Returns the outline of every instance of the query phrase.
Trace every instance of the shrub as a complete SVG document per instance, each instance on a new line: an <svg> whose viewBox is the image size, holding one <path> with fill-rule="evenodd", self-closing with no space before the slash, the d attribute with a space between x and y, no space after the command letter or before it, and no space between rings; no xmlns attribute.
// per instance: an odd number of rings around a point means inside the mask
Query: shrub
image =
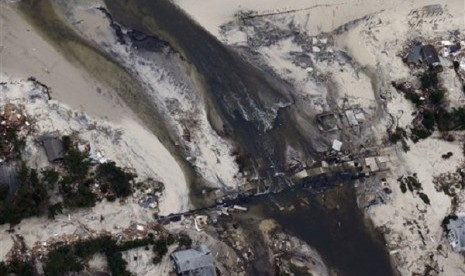
<svg viewBox="0 0 465 276"><path fill-rule="evenodd" d="M47 184L49 188L54 188L58 182L60 177L60 175L55 169L51 168L47 168L42 171L42 181L43 181Z"/></svg>
<svg viewBox="0 0 465 276"><path fill-rule="evenodd" d="M433 112L429 110L425 110L423 113L423 116L422 123L425 127L427 129L431 131L434 130L435 120L435 116Z"/></svg>
<svg viewBox="0 0 465 276"><path fill-rule="evenodd" d="M422 127L417 127L410 130L412 135L411 134L412 141L417 142L418 140L427 138L433 133Z"/></svg>
<svg viewBox="0 0 465 276"><path fill-rule="evenodd" d="M64 136L62 136L62 141L64 152L66 153L70 150L71 146L71 140L70 136L66 135Z"/></svg>
<svg viewBox="0 0 465 276"><path fill-rule="evenodd" d="M454 154L452 152L448 152L448 153L442 155L441 157L444 159L448 159Z"/></svg>
<svg viewBox="0 0 465 276"><path fill-rule="evenodd" d="M44 273L51 276L60 275L65 275L72 271L77 272L81 271L84 267L72 250L72 246L65 245L54 250L49 253L45 262Z"/></svg>
<svg viewBox="0 0 465 276"><path fill-rule="evenodd" d="M178 241L180 246L185 246L186 248L190 248L192 245L192 240L187 234L181 233L178 237Z"/></svg>
<svg viewBox="0 0 465 276"><path fill-rule="evenodd" d="M462 107L452 109L451 116L454 121L457 125L458 128L463 130L464 128L465 130L465 107L462 106Z"/></svg>
<svg viewBox="0 0 465 276"><path fill-rule="evenodd" d="M398 143L397 142L401 141L407 137L407 135L406 131L402 128L401 127L397 126L394 132L390 133L388 133L389 137L389 141L394 144Z"/></svg>
<svg viewBox="0 0 465 276"><path fill-rule="evenodd" d="M14 259L8 263L6 267L8 268L6 269L8 273L19 276L34 275L34 268L31 262L25 262L15 259Z"/></svg>
<svg viewBox="0 0 465 276"><path fill-rule="evenodd" d="M86 178L90 168L91 164L86 153L73 148L70 148L67 152L64 157L64 163L68 173L75 181L79 181Z"/></svg>
<svg viewBox="0 0 465 276"><path fill-rule="evenodd" d="M430 200L427 195L421 192L418 193L419 196L425 204L430 205Z"/></svg>
<svg viewBox="0 0 465 276"><path fill-rule="evenodd" d="M405 92L404 94L404 98L408 100L414 104L417 107L421 106L423 103L420 96L417 93L413 92Z"/></svg>
<svg viewBox="0 0 465 276"><path fill-rule="evenodd" d="M444 99L445 93L442 89L435 89L433 90L432 90L429 96L429 98L432 104L437 105L438 105L442 104Z"/></svg>
<svg viewBox="0 0 465 276"><path fill-rule="evenodd" d="M103 163L98 165L96 172L96 179L104 185L108 184L117 197L124 197L129 196L132 192L131 186L131 182L136 176L131 174L123 171L120 167L116 166L115 162L109 162Z"/></svg>
<svg viewBox="0 0 465 276"><path fill-rule="evenodd" d="M402 193L406 193L407 192L407 188L405 183L403 182L401 182L400 185L400 190L401 188Z"/></svg>
<svg viewBox="0 0 465 276"><path fill-rule="evenodd" d="M162 257L168 252L168 244L167 240L163 239L161 239L156 241L155 241L153 249L157 256Z"/></svg>
<svg viewBox="0 0 465 276"><path fill-rule="evenodd" d="M422 74L421 74L419 78L420 80L422 89L435 88L437 88L439 83L438 75L437 72L431 71L427 71Z"/></svg>
<svg viewBox="0 0 465 276"><path fill-rule="evenodd" d="M63 195L64 203L68 208L84 208L91 207L95 206L95 204L97 200L97 196L91 191L89 187L84 184L78 184L78 186L77 191L72 191Z"/></svg>
<svg viewBox="0 0 465 276"><path fill-rule="evenodd" d="M51 204L48 208L48 218L51 219L55 219L55 216L60 213L61 215L63 208L63 204L60 202L57 203L52 205Z"/></svg>

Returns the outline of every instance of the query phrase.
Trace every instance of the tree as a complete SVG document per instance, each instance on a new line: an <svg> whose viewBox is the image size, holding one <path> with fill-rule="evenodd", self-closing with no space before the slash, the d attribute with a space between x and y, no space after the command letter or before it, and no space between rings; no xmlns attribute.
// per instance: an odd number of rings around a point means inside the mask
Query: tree
<svg viewBox="0 0 465 276"><path fill-rule="evenodd" d="M104 185L108 184L113 192L115 193L117 197L124 197L129 196L132 192L131 186L131 182L135 177L135 175L128 173L124 172L120 167L116 166L115 162L107 162L98 165L96 172L96 179Z"/></svg>
<svg viewBox="0 0 465 276"><path fill-rule="evenodd" d="M83 152L73 148L70 148L64 156L64 160L65 166L69 174L75 181L79 181L83 179L87 178L88 173L91 166L87 153Z"/></svg>
<svg viewBox="0 0 465 276"><path fill-rule="evenodd" d="M74 253L71 246L65 245L54 250L49 253L45 262L44 272L46 276L65 275L72 271L77 272L81 271L84 267L77 257Z"/></svg>

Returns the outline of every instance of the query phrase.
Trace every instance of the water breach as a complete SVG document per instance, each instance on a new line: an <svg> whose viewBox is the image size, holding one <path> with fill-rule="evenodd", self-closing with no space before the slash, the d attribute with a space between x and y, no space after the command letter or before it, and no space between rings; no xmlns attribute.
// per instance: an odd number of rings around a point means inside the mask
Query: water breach
<svg viewBox="0 0 465 276"><path fill-rule="evenodd" d="M260 179L268 180L267 184L260 183L264 189L269 186L272 191L280 190L289 184L288 180L280 176L280 172L284 171L284 161L286 146L298 144L298 148L305 148L305 154L312 152L310 144L312 139L302 134L299 128L293 124L282 120L293 116L293 100L290 86L278 78L253 66L234 51L221 43L214 37L195 23L169 1L154 1L137 0L133 1L106 1L107 8L116 22L129 29L133 29L148 35L157 35L166 40L194 66L203 83L205 96L211 101L210 109L214 109L220 115L225 128L231 129L233 138L242 148L245 154L250 157L249 163ZM222 133L222 128L216 130Z"/></svg>

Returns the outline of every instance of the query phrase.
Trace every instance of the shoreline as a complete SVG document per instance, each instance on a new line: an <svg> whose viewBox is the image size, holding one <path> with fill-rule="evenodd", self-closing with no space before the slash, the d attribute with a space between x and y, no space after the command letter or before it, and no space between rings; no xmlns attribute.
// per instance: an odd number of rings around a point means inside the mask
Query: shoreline
<svg viewBox="0 0 465 276"><path fill-rule="evenodd" d="M1 3L3 11L1 15L4 20L3 28L7 28L2 34L3 46L0 68L2 72L13 78L25 79L32 76L51 88L51 97L68 105L74 110L86 113L101 120L108 120L122 126L126 120L134 121L128 125L139 125L151 131L153 136L153 142L145 141L161 147L167 148L180 166L187 183L192 183L193 175L178 150L167 137L167 130L161 137L153 134L161 133L160 128L156 127L151 116L140 117L140 113L134 113L121 99L112 88L97 80L84 69L83 65L72 59L71 61L64 57L60 46L52 46L34 31L36 27L32 26L16 9L16 7ZM149 120L151 123L150 127L140 122ZM26 45L35 45L34 49L29 49ZM169 147L165 147L168 140ZM58 47L58 52L54 47ZM124 91L119 89L120 93ZM23 68L26 63L27 67ZM97 66L94 70L98 70Z"/></svg>
<svg viewBox="0 0 465 276"><path fill-rule="evenodd" d="M147 127L162 143L171 153L175 158L182 169L187 181L189 187L189 197L192 204L199 204L198 194L192 193L191 188L196 186L199 181L199 176L190 163L186 160L184 155L175 144L168 128L163 122L163 118L154 107L145 92L142 92L145 88L141 86L135 78L123 68L100 50L87 42L77 33L68 26L68 23L59 18L54 9L49 3L50 0L42 1L38 4L36 0L30 0L42 8L45 14L52 15L48 17L37 17L38 12L30 13L27 12L27 6L22 6L23 12L21 12L27 21L33 25L41 34L45 36L49 43L61 51L63 56L68 60L68 56L62 53L69 53L71 57L70 63L78 65L82 71L94 73L93 77L98 79L110 88L108 92L110 99L112 93L117 93L113 97L122 100L122 105L130 108L124 112L132 113L133 118ZM52 27L46 22L61 22L62 26L62 32L68 32L68 42L64 42L57 36L51 33L56 26ZM74 41L77 41L77 45L82 43L88 54L80 50L76 52L78 48L73 47ZM116 72L116 76L111 72Z"/></svg>

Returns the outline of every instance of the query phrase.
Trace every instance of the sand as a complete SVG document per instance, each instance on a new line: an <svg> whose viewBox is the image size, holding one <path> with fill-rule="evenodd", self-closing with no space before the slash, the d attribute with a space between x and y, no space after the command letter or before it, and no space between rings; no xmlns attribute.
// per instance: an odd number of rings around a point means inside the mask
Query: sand
<svg viewBox="0 0 465 276"><path fill-rule="evenodd" d="M51 88L53 98L65 103L75 110L80 111L84 110L89 114L100 118L104 117L114 120L118 120L125 117L135 117L110 90L95 80L88 74L77 66L71 64L58 52L40 36L34 31L33 27L20 16L11 5L0 2L1 33L0 42L1 47L0 58L0 68L2 72L13 78L26 78L33 76Z"/></svg>

